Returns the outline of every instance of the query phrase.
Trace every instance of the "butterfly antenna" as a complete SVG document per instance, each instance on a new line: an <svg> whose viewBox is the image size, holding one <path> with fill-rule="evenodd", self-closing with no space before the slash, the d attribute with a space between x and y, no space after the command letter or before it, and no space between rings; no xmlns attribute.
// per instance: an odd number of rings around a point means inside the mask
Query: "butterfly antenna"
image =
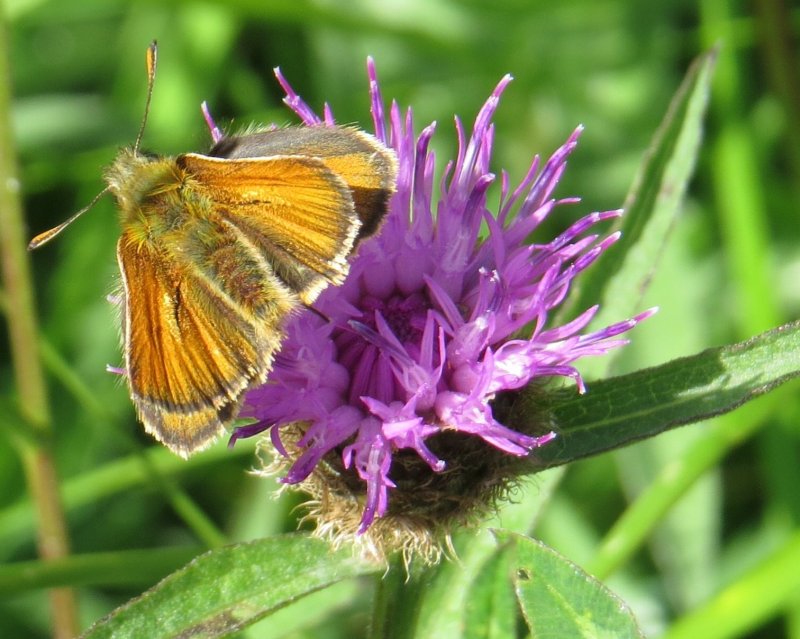
<svg viewBox="0 0 800 639"><path fill-rule="evenodd" d="M157 54L157 44L155 40L149 45L146 54L147 86L147 93L144 114L139 131L134 144L134 154L137 154L144 131L150 106L156 72ZM28 250L33 250L50 241L58 235L68 226L97 203L99 199L109 192L110 188L106 187L85 207L57 226L35 236L28 245Z"/></svg>
<svg viewBox="0 0 800 639"><path fill-rule="evenodd" d="M107 187L97 195L93 199L89 204L74 214L68 219L57 226L35 236L30 242L28 246L28 250L33 250L48 242L59 234L68 226L84 213L93 207L101 197L111 190Z"/></svg>
<svg viewBox="0 0 800 639"><path fill-rule="evenodd" d="M146 53L147 90L144 113L138 134L133 147L134 154L137 154L139 149L144 132L150 107L155 78L157 63L157 43L154 39L149 46Z"/></svg>

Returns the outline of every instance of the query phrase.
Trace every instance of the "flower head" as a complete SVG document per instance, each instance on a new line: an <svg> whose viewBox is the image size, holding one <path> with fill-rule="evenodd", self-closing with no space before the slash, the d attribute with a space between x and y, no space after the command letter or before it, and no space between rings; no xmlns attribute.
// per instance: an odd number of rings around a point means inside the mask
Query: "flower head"
<svg viewBox="0 0 800 639"><path fill-rule="evenodd" d="M384 517L411 513L404 525L464 514L460 498L476 495L466 510L474 509L479 492L499 492L509 479L495 472L503 460L520 460L556 437L546 419L537 433L519 433L496 421L492 405L499 393L516 390L539 378L570 377L583 393L583 382L572 362L587 355L598 355L626 342L618 337L650 313L593 332L581 333L598 310L593 306L569 323L552 327L551 316L567 294L574 279L620 237L617 233L601 238L593 229L597 223L621 215L620 210L589 214L551 241L531 244L529 238L553 211L577 199L553 199L553 193L581 131L579 127L543 165L536 156L523 180L512 190L507 173L500 176L500 202L494 211L489 208L486 191L497 179L490 169L494 137L492 117L511 78L504 76L482 108L469 135L457 118L458 154L446 167L434 198L435 157L429 146L436 125L430 125L415 138L412 113L392 104L387 121L372 60L368 68L375 135L397 153L399 172L390 210L379 234L361 244L344 285L324 290L315 305L320 314L305 311L292 316L268 383L250 392L241 416L256 418L257 423L237 429L233 440L269 429L273 446L291 461L282 482L295 485L323 475L329 487L311 489L321 502L347 489L358 512L357 534L363 534ZM327 105L320 119L275 71L289 105L307 126L332 125L333 115ZM446 480L458 483L448 498L432 491ZM347 527L321 518L322 527Z"/></svg>

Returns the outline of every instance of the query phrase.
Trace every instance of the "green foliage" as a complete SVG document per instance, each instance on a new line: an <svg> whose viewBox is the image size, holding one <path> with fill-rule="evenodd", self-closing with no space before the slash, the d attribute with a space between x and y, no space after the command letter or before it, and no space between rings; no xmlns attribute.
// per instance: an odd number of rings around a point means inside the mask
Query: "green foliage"
<svg viewBox="0 0 800 639"><path fill-rule="evenodd" d="M524 615L533 639L542 639L555 636L566 636L587 639L622 639L643 637L628 607L616 596L587 574L546 546L528 538L516 536L511 538L511 567L514 586Z"/></svg>
<svg viewBox="0 0 800 639"><path fill-rule="evenodd" d="M546 467L557 465L617 448L676 427L725 413L799 375L798 364L800 360L800 322L795 322L742 343L704 351L696 356L680 358L666 364L593 383L591 392L579 396L573 391L561 390L550 397L552 414L559 425L559 443L542 449L536 460ZM525 402L523 398L515 409L525 416ZM508 419L507 423L516 424L516 419Z"/></svg>
<svg viewBox="0 0 800 639"><path fill-rule="evenodd" d="M792 43L799 39L797 10L777 15L769 2L732 10L725 1L638 3L617 0L548 2L410 0L404 3L196 2L135 3L124 0L7 0L6 36L11 63L15 141L30 236L65 219L102 189L102 168L135 137L144 104L144 48L159 39L159 69L144 147L162 153L201 150L210 143L197 105L207 99L218 121L235 129L252 122L292 122L270 70L277 65L314 108L328 100L341 122L367 122L365 55L375 57L384 97L413 106L418 127L438 119L437 157L452 156L454 112L468 122L504 72L515 75L496 116L497 166L520 178L532 154L552 152L579 122L587 127L556 195L582 195L573 215L625 205L624 239L590 271L569 307L572 313L600 301L603 325L657 304L661 311L629 335L634 342L612 365L586 362L588 394L559 388L550 399L561 437L538 458L541 466L587 459L536 475L490 524L455 535L456 560L433 568L366 565L297 533L296 496L271 500L274 483L245 473L255 464L252 448L218 446L185 462L154 446L135 423L126 392L104 367L119 362L115 313L105 299L114 277L117 226L110 201L102 201L54 243L31 255L54 430L54 449L74 555L53 564L36 559L36 510L19 451L37 443L25 420L5 329L0 335L0 637L50 637L46 586L76 585L85 636L176 636L202 627L207 637L239 632L241 637L625 637L800 637L797 572L800 511L797 382L787 382L799 368L796 276L800 261L800 115ZM670 432L611 455L596 453L734 409L713 420ZM570 219L549 219L542 237L566 227ZM719 45L712 85L712 56L705 54L687 75L691 60ZM520 401L509 420L531 414ZM11 311L2 292L3 319Z"/></svg>
<svg viewBox="0 0 800 639"><path fill-rule="evenodd" d="M166 578L150 591L116 611L93 627L84 635L85 639L156 637L216 637L228 635L305 595L347 578L376 571L376 567L353 559L350 552L332 553L326 542L290 535L270 538L211 551L198 557L185 567Z"/></svg>

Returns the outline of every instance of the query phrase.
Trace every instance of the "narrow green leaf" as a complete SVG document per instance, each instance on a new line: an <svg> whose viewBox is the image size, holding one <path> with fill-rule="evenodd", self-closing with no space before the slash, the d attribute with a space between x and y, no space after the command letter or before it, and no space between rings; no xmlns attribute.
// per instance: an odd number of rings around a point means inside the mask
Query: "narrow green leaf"
<svg viewBox="0 0 800 639"><path fill-rule="evenodd" d="M207 466L221 463L252 454L253 443L239 442L245 445L230 450L224 445L215 446L187 461L173 454L163 446L152 446L143 453L147 459L138 453L114 460L62 482L62 495L65 509L69 512L89 504L94 504L137 486L145 486L153 482L152 465L163 479L206 472ZM15 503L0 510L0 558L6 557L17 545L33 538L35 533L35 519L33 505L28 497L22 497Z"/></svg>
<svg viewBox="0 0 800 639"><path fill-rule="evenodd" d="M578 395L574 389L563 389L551 394L549 409L559 434L555 441L537 451L536 462L547 468L628 444L678 426L698 421L730 411L798 375L800 366L800 321L773 330L741 343L707 350L693 356L677 359L660 366L593 383L586 394ZM506 416L500 416L501 422L524 431L526 420L541 419L542 389L526 389Z"/></svg>
<svg viewBox="0 0 800 639"><path fill-rule="evenodd" d="M616 229L622 232L621 240L581 277L569 302L568 312L581 311L592 306L602 299L601 311L595 320L597 326L609 324L634 313L656 266L681 207L684 195L693 171L702 136L702 126L707 106L712 74L717 52L713 50L697 59L690 69L671 103L638 171L624 204L625 213Z"/></svg>
<svg viewBox="0 0 800 639"><path fill-rule="evenodd" d="M706 639L721 639L742 637L772 617L796 606L797 594L800 587L800 572L796 569L800 562L800 533L796 533L772 555L756 565L738 580L724 589L702 606L697 608L679 620L663 635L664 639L692 639L699 637Z"/></svg>
<svg viewBox="0 0 800 639"><path fill-rule="evenodd" d="M168 577L148 592L118 609L88 630L83 639L99 639L105 637L120 639L145 637L156 639L183 637L204 638L225 636L241 629L300 597L347 578L377 571L377 566L354 559L349 551L333 552L327 543L297 535L285 535L210 551Z"/></svg>
<svg viewBox="0 0 800 639"><path fill-rule="evenodd" d="M56 560L36 560L0 565L0 597L18 595L26 590L67 586L108 585L128 585L149 586L192 559L206 549L201 546L120 551L67 556Z"/></svg>
<svg viewBox="0 0 800 639"><path fill-rule="evenodd" d="M508 534L511 574L518 599L533 639L548 639L554 637L568 637L576 639L619 639L644 637L628 607L602 584L550 548L538 541L517 534Z"/></svg>

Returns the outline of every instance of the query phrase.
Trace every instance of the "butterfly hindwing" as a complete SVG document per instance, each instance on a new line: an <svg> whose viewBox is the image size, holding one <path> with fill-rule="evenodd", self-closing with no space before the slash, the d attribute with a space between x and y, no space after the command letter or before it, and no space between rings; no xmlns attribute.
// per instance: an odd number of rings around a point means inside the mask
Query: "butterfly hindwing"
<svg viewBox="0 0 800 639"><path fill-rule="evenodd" d="M132 233L124 233L118 244L118 258L125 294L124 334L127 372L133 401L146 429L176 452L184 456L212 442L236 412L245 391L253 384L264 381L281 338L280 321L295 304L286 292L265 285L264 294L281 307L268 318L258 318L223 291L215 290L212 282L187 263L181 263L161 247L136 240Z"/></svg>

